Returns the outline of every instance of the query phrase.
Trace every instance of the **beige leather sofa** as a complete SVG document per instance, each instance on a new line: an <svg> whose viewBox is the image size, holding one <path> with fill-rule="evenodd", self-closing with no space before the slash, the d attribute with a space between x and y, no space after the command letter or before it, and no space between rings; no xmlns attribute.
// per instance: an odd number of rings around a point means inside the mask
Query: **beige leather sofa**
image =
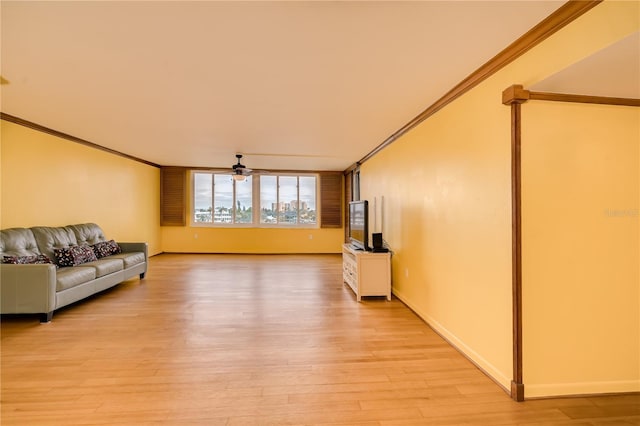
<svg viewBox="0 0 640 426"><path fill-rule="evenodd" d="M116 243L112 240L107 240L100 226L90 223L58 227L11 228L0 231L0 258L3 262L0 266L0 314L20 314L41 313L41 322L50 322L55 310L138 276L143 279L147 271L148 259L147 243ZM76 252L93 254L90 259L68 255ZM61 266L57 264L71 264L74 266ZM26 264L21 262L36 262Z"/></svg>

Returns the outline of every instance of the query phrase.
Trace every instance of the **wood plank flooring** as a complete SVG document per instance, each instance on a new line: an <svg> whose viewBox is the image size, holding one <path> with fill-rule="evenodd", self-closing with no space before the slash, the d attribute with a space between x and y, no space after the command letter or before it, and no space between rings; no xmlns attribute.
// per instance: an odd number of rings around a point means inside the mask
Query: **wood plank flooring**
<svg viewBox="0 0 640 426"><path fill-rule="evenodd" d="M39 324L37 316L4 316L1 325L1 425L359 425L364 426L451 425L557 425L604 426L640 424L640 395L605 396L513 402L505 392L438 336L397 299L369 298L360 303L342 282L340 255L184 255L164 254L151 258L147 279L129 281L89 299L56 312L50 324Z"/></svg>

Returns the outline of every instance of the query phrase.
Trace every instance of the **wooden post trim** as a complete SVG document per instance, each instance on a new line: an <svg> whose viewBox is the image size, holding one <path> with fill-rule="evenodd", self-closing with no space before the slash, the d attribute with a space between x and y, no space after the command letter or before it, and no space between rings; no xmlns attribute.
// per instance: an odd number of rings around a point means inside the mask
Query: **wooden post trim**
<svg viewBox="0 0 640 426"><path fill-rule="evenodd" d="M503 104L511 106L511 187L512 209L512 323L513 345L513 376L511 384L511 396L516 402L524 401L523 365L522 358L522 244L521 211L521 104L529 100L529 92L523 89L522 85L514 85L503 91Z"/></svg>
<svg viewBox="0 0 640 426"><path fill-rule="evenodd" d="M529 99L534 100L554 101L561 102L584 103L601 104L610 105L629 106L640 107L640 99L628 98L606 97L601 96L581 95L556 93L538 92L533 92L527 91L529 95Z"/></svg>
<svg viewBox="0 0 640 426"><path fill-rule="evenodd" d="M517 401L524 401L523 369L522 360L522 242L521 209L521 102L516 102L511 103L511 119L512 135L511 139L512 171L512 267L513 331L513 379L511 387L511 397Z"/></svg>
<svg viewBox="0 0 640 426"><path fill-rule="evenodd" d="M515 103L523 103L530 99L530 92L524 89L522 85L512 85L503 91L502 96L502 103L506 105L512 105ZM514 124L512 120L512 125Z"/></svg>

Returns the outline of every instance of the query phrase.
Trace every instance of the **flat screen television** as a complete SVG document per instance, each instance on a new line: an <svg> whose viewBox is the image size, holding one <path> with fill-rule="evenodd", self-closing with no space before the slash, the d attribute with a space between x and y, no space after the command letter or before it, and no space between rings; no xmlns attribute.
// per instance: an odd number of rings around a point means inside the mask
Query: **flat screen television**
<svg viewBox="0 0 640 426"><path fill-rule="evenodd" d="M368 229L368 200L362 200L360 201L354 201L349 203L349 241L352 246L362 250L369 250L368 241L369 230Z"/></svg>

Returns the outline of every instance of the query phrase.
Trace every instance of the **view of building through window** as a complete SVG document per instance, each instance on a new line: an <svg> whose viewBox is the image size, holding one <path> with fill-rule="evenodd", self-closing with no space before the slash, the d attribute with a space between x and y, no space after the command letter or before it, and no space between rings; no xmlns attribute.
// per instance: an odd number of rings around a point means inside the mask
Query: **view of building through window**
<svg viewBox="0 0 640 426"><path fill-rule="evenodd" d="M266 224L270 223L287 224L316 224L316 176L280 176L266 175L260 177L260 222Z"/></svg>
<svg viewBox="0 0 640 426"><path fill-rule="evenodd" d="M243 182L234 181L229 174L217 174L209 172L194 172L193 213L193 222L198 223L223 224L253 224L295 226L308 226L317 224L316 203L316 193L317 177L312 175L264 175L257 177L248 176ZM260 206L259 211L254 211L253 205Z"/></svg>

